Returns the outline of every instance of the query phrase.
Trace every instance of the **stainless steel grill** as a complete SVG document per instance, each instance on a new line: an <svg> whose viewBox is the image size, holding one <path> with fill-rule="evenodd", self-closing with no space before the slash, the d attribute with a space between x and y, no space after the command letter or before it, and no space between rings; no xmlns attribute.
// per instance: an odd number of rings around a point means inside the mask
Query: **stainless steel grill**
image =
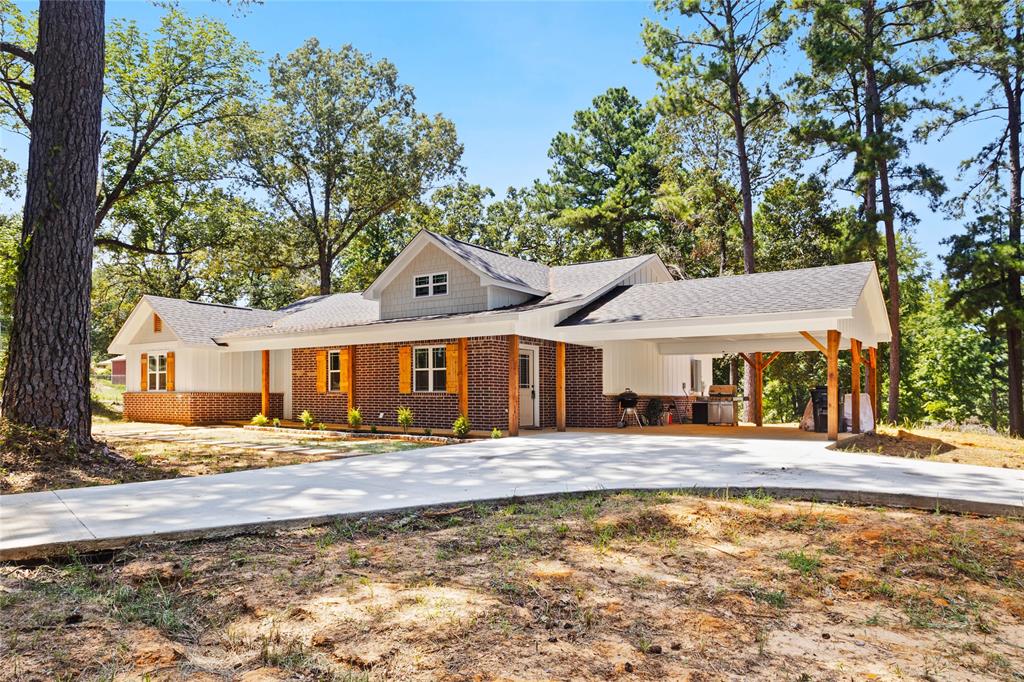
<svg viewBox="0 0 1024 682"><path fill-rule="evenodd" d="M732 385L711 385L708 390L708 425L736 425L736 387Z"/></svg>

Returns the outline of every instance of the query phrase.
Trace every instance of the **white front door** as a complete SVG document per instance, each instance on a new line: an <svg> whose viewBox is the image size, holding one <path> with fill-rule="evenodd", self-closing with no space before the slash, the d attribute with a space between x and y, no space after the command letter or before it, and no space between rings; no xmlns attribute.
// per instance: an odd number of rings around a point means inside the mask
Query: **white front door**
<svg viewBox="0 0 1024 682"><path fill-rule="evenodd" d="M519 410L521 427L532 427L537 425L536 418L537 385L536 381L537 353L536 348L521 348L519 354L519 387L520 401Z"/></svg>

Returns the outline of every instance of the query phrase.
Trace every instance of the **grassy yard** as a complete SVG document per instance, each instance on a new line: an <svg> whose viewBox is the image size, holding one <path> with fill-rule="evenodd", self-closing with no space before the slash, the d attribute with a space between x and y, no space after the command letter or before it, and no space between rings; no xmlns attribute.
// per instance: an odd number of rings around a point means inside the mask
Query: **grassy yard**
<svg viewBox="0 0 1024 682"><path fill-rule="evenodd" d="M230 447L193 442L164 442L129 438L112 428L118 424L108 419L99 418L94 421L94 438L100 443L88 453L64 447L58 439L5 423L0 424L0 440L5 444L0 449L0 492L16 493L204 475L320 461L358 454L378 454L422 447L429 444L392 440L351 440L330 442L330 452L286 452L239 447ZM325 442L289 435L271 436L235 428L203 429L203 436L225 440L244 440L266 445L298 446L318 449Z"/></svg>
<svg viewBox="0 0 1024 682"><path fill-rule="evenodd" d="M980 431L963 431L924 427L900 428L881 426L876 434L867 434L842 440L835 448L843 450L930 460L1006 468L1024 469L1024 439Z"/></svg>
<svg viewBox="0 0 1024 682"><path fill-rule="evenodd" d="M0 569L0 633L5 659L0 678L8 680L89 678L214 679L462 680L533 679L1019 680L1024 674L1024 523L1019 519L992 519L778 501L759 496L727 501L674 494L618 494L554 498L537 502L427 511L416 515L366 518L327 526L208 541L139 546L98 559Z"/></svg>

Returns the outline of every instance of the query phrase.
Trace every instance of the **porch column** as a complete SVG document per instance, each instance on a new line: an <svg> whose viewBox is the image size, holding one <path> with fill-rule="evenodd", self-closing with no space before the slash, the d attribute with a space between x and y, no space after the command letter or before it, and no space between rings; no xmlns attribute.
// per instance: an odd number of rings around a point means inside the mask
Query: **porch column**
<svg viewBox="0 0 1024 682"><path fill-rule="evenodd" d="M519 406L520 402L519 371L519 339L517 335L509 335L508 379L508 436L519 436Z"/></svg>
<svg viewBox="0 0 1024 682"><path fill-rule="evenodd" d="M827 364L827 390L828 394L827 411L827 437L831 440L838 440L840 416L839 412L838 389L839 385L838 376L838 356L841 334L838 330L828 330L826 354Z"/></svg>
<svg viewBox="0 0 1024 682"><path fill-rule="evenodd" d="M867 374L867 390L872 410L873 420L877 427L878 414L877 403L877 349L874 347L868 347Z"/></svg>
<svg viewBox="0 0 1024 682"><path fill-rule="evenodd" d="M469 392L468 388L469 380L468 338L462 336L458 342L458 346L459 350L458 357L459 366L458 370L459 384L459 412L467 418L469 418Z"/></svg>
<svg viewBox="0 0 1024 682"><path fill-rule="evenodd" d="M762 352L754 352L753 401L752 408L755 426L759 427L763 426L763 374L764 360Z"/></svg>
<svg viewBox="0 0 1024 682"><path fill-rule="evenodd" d="M346 374L347 392L347 406L349 411L355 409L356 405L356 389L354 377L354 371L356 347L353 345L348 348L347 358L347 362L342 369Z"/></svg>
<svg viewBox="0 0 1024 682"><path fill-rule="evenodd" d="M265 417L269 417L270 407L270 350L262 350L262 374L261 397L261 412Z"/></svg>
<svg viewBox="0 0 1024 682"><path fill-rule="evenodd" d="M860 417L860 411L859 407L860 403L861 375L861 351L862 345L860 341L856 339L851 339L851 372L852 376L851 387L852 400L853 404L851 408L852 424L851 432L857 434L861 432Z"/></svg>
<svg viewBox="0 0 1024 682"><path fill-rule="evenodd" d="M556 345L555 383L556 397L556 426L558 431L566 431L566 410L565 387L565 342L559 341Z"/></svg>

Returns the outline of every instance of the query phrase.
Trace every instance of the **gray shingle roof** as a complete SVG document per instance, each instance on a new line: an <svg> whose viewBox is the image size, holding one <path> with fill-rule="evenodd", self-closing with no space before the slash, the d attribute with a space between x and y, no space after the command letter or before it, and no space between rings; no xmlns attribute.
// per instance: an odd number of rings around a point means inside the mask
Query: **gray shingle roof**
<svg viewBox="0 0 1024 682"><path fill-rule="evenodd" d="M476 245L432 232L430 234L459 256L467 263L499 281L518 286L524 286L537 291L548 292L548 266L507 255Z"/></svg>
<svg viewBox="0 0 1024 682"><path fill-rule="evenodd" d="M160 317L170 330L186 343L201 345L217 345L213 339L234 331L244 328L271 324L285 315L283 311L272 311L170 298L148 295L142 297Z"/></svg>
<svg viewBox="0 0 1024 682"><path fill-rule="evenodd" d="M258 336L274 334L297 333L372 323L379 320L379 302L365 299L361 293L340 293L326 296L314 296L303 299L278 310L280 317L265 324L237 330L222 335L222 338L232 338Z"/></svg>
<svg viewBox="0 0 1024 682"><path fill-rule="evenodd" d="M855 306L875 266L871 261L851 264L785 271L636 285L616 288L563 321L559 326L574 326L636 321L652 321L728 315L739 315L851 308Z"/></svg>

